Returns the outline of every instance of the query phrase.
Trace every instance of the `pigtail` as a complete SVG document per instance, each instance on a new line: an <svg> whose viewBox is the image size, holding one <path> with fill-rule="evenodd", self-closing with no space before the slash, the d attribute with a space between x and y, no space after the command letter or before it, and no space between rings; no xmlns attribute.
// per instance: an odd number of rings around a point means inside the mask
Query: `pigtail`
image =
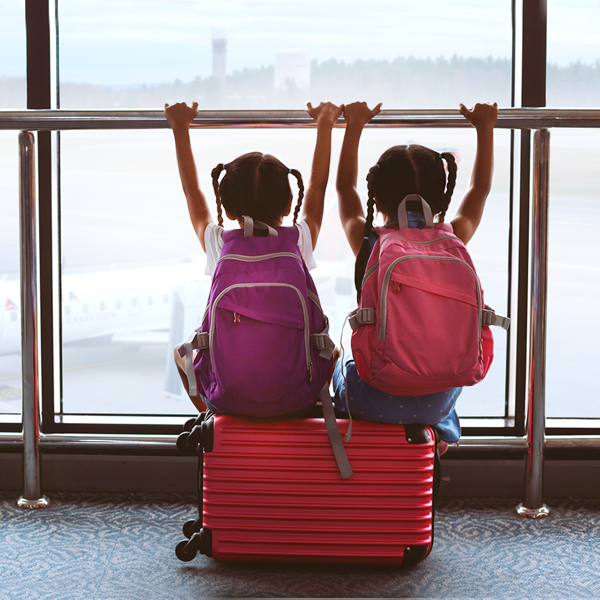
<svg viewBox="0 0 600 600"><path fill-rule="evenodd" d="M379 169L379 165L375 165L370 170L367 176L368 188L367 215L365 225L364 236L362 244L357 255L355 266L355 285L357 293L357 302L360 303L362 288L362 283L366 270L367 265L371 252L369 239L373 230L373 226L375 202L374 196L375 192L375 174Z"/></svg>
<svg viewBox="0 0 600 600"><path fill-rule="evenodd" d="M457 165L455 157L451 152L443 152L440 156L442 160L446 160L448 173L447 178L446 190L444 196L444 208L440 213L439 222L443 224L445 215L450 203L456 182L457 174Z"/></svg>
<svg viewBox="0 0 600 600"><path fill-rule="evenodd" d="M294 211L293 224L296 224L299 215L303 200L304 194L304 186L301 174L298 170L294 169L290 169L289 173L294 176L297 180L299 190L299 194L296 206Z"/></svg>
<svg viewBox="0 0 600 600"><path fill-rule="evenodd" d="M218 224L219 226L223 227L223 223L222 208L220 192L219 185L219 177L222 171L225 170L225 164L221 163L212 170L211 174L214 192L215 194L217 206Z"/></svg>

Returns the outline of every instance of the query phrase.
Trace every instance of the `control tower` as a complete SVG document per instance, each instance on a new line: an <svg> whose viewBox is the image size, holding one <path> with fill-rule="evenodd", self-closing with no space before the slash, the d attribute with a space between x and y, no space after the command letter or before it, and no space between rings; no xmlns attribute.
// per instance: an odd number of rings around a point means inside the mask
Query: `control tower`
<svg viewBox="0 0 600 600"><path fill-rule="evenodd" d="M213 57L212 70L212 76L224 82L226 78L226 58L227 38L223 37L213 37L212 40Z"/></svg>

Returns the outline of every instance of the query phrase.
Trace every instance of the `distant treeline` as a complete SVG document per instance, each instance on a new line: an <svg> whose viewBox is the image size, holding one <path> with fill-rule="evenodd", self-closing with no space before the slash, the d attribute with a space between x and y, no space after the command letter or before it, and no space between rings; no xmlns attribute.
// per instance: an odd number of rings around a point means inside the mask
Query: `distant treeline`
<svg viewBox="0 0 600 600"><path fill-rule="evenodd" d="M332 59L320 62L313 61L311 67L311 82L309 90L298 89L291 80L284 91L274 92L274 66L235 70L223 82L213 77L197 77L188 83L177 80L163 84L120 86L109 86L64 82L60 89L60 107L65 108L161 108L165 102L198 101L203 108L245 109L260 108L303 108L307 99L316 102L327 99L339 103L361 100L371 103L382 102L386 108L435 108L456 106L459 102L496 101L502 106L510 106L511 64L509 59L455 57L449 58L429 58L399 57L393 60L359 60L348 62ZM547 106L600 107L600 60L592 64L575 63L561 67L551 63L548 67ZM0 78L0 108L17 108L25 105L25 79Z"/></svg>

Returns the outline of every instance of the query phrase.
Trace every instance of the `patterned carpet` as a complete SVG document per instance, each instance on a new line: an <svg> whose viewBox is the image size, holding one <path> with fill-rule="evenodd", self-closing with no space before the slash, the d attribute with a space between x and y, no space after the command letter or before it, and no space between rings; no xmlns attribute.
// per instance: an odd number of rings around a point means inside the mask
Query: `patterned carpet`
<svg viewBox="0 0 600 600"><path fill-rule="evenodd" d="M278 597L348 598L367 597L426 598L600 598L600 500L549 500L553 513L548 520L536 522L517 518L512 511L518 500L474 499L441 499L438 505L435 544L431 555L422 563L410 569L285 566L226 565L200 555L190 563L182 563L174 555L174 546L182 539L181 524L194 516L195 506L192 496L148 494L100 494L52 493L50 508L39 511L25 511L15 508L16 493L0 492L0 599L67 600L156 600L241 597L269 598Z"/></svg>

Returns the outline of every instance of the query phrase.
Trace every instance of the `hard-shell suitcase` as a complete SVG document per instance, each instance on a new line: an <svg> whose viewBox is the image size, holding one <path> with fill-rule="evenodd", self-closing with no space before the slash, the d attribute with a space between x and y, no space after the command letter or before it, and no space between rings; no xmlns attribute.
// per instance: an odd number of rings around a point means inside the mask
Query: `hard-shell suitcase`
<svg viewBox="0 0 600 600"><path fill-rule="evenodd" d="M176 555L183 561L192 560L198 551L220 561L303 562L396 565L414 564L428 556L433 544L434 490L440 473L435 438L431 427L419 425L393 425L354 420L351 440L345 445L354 475L345 481L341 478L332 452L324 420L319 418L265 420L215 415L180 435L178 442L179 449L192 448L199 443L199 518L184 525L183 530L188 540L177 544ZM349 421L340 419L338 423L343 436Z"/></svg>

